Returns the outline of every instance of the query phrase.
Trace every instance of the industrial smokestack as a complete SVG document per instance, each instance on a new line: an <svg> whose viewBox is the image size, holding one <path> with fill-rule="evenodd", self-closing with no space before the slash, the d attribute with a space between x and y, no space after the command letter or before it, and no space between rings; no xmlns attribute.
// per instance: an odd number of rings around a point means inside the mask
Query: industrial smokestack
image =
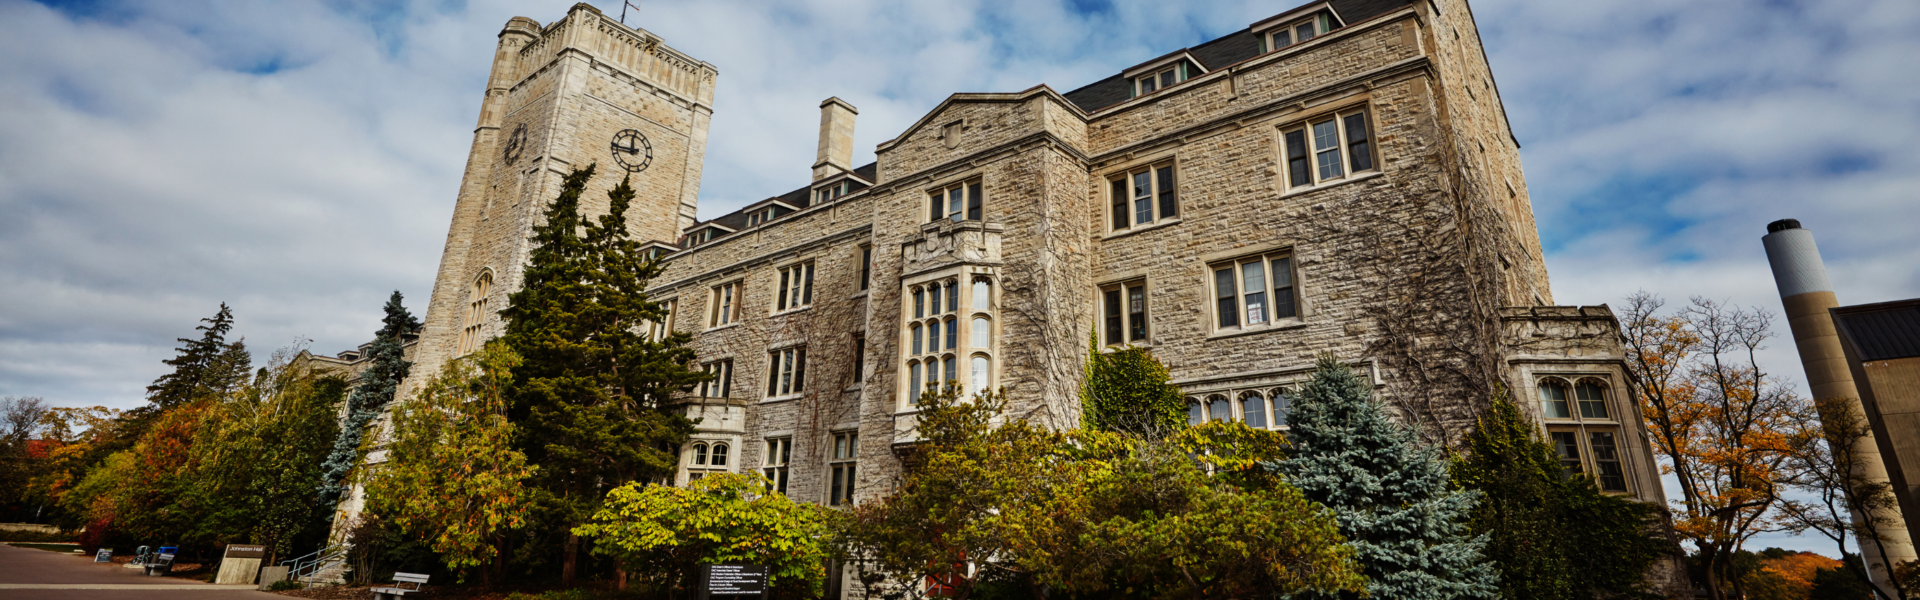
<svg viewBox="0 0 1920 600"><path fill-rule="evenodd" d="M1837 307L1838 303L1812 235L1794 219L1784 219L1768 224L1768 233L1762 239L1789 324L1814 399L1846 398L1852 400L1854 409L1865 415L1829 309ZM1881 536L1886 556L1871 544L1859 544L1874 582L1889 590L1887 567L1916 558L1911 538L1897 509L1888 509L1885 514L1876 515L1876 533ZM1870 481L1887 483L1888 475L1878 449L1877 441L1870 437L1850 449L1858 469L1857 475ZM1862 520L1857 513L1853 518L1857 525Z"/></svg>

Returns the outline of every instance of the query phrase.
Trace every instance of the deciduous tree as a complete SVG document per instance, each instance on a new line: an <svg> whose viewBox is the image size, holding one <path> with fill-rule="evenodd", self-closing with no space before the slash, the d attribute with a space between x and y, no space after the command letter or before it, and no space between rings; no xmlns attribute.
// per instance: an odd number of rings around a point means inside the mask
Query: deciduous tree
<svg viewBox="0 0 1920 600"><path fill-rule="evenodd" d="M507 419L506 389L511 385L518 359L505 344L495 339L473 355L448 362L424 388L395 408L387 461L374 471L368 486L370 511L413 535L429 539L433 550L440 553L449 568L464 571L494 563L494 571L481 569L483 578L489 579L499 571L503 533L523 526L528 495L522 485L535 471L512 443L519 427Z"/></svg>
<svg viewBox="0 0 1920 600"><path fill-rule="evenodd" d="M772 490L770 481L756 474L714 474L692 482L685 487L653 486L634 482L613 490L592 521L575 529L576 534L597 540L593 552L620 560L628 572L638 573L668 590L692 589L700 564L743 563L766 565L769 570L768 590L773 598L807 598L819 595L830 553L826 544L828 514L822 506L796 502Z"/></svg>

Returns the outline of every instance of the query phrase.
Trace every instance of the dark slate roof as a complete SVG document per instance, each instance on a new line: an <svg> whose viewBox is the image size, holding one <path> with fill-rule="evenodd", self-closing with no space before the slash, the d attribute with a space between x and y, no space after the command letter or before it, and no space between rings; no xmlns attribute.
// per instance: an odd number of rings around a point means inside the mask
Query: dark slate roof
<svg viewBox="0 0 1920 600"><path fill-rule="evenodd" d="M699 221L686 231L693 231L710 224L716 224L735 231L746 228L749 221L746 209L743 208L706 221ZM753 206L769 200L776 200L798 209L805 209L810 205L812 194L812 185L810 184L783 194L748 205ZM868 182L874 182L877 174L877 162L854 168L853 175ZM865 189L866 186L856 181L854 191Z"/></svg>
<svg viewBox="0 0 1920 600"><path fill-rule="evenodd" d="M1209 71L1229 66L1259 55L1259 39L1248 29L1243 29L1191 48L1189 52ZM1088 113L1111 107L1130 99L1131 85L1120 73L1110 76L1062 95ZM1356 23L1410 4L1410 0L1331 0L1332 7L1345 24Z"/></svg>
<svg viewBox="0 0 1920 600"><path fill-rule="evenodd" d="M1852 342L1862 361L1888 360L1920 356L1920 299L1835 308L1832 312L1835 323Z"/></svg>

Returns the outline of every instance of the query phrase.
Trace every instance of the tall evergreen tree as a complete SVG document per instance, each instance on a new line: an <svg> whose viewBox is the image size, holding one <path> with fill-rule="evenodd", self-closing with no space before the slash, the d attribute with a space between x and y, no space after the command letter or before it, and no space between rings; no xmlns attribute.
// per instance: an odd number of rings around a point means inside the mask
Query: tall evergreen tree
<svg viewBox="0 0 1920 600"><path fill-rule="evenodd" d="M162 410L208 397L215 391L214 386L229 384L221 377L228 373L216 373L216 366L230 349L224 338L231 329L233 320L230 308L223 302L215 316L201 320L206 324L195 327L203 334L199 339L177 338L181 345L175 358L162 361L175 369L155 380L147 389L149 401Z"/></svg>
<svg viewBox="0 0 1920 600"><path fill-rule="evenodd" d="M536 225L523 288L511 295L508 308L500 312L506 320L505 340L524 362L514 370L510 416L523 428L519 443L530 462L540 468L534 479L538 500L566 532L587 522L612 487L672 472L678 459L671 449L692 433L691 421L660 409L673 393L685 390L709 377L688 367L695 355L685 345L692 337L680 332L655 340L641 334L645 323L666 318L664 307L648 298L644 286L661 270L626 233L625 216L635 192L626 179L608 193L610 212L594 221L580 215L580 196L596 168L592 165L569 174L541 224ZM578 537L569 533L563 545L562 580L571 585L577 569Z"/></svg>
<svg viewBox="0 0 1920 600"><path fill-rule="evenodd" d="M1496 398L1467 439L1467 455L1456 460L1451 468L1455 484L1484 494L1468 516L1469 530L1489 537L1484 553L1498 566L1501 596L1513 600L1556 600L1630 596L1644 591L1644 576L1653 562L1670 550L1671 545L1652 533L1659 507L1602 493L1589 477L1569 476L1552 447L1541 439L1534 424L1504 397Z"/></svg>
<svg viewBox="0 0 1920 600"><path fill-rule="evenodd" d="M403 306L401 293L395 290L385 305L382 325L369 349L370 366L360 374L358 382L347 398L348 412L335 437L332 449L322 467L319 503L329 509L327 520L332 520L333 511L346 489L346 477L360 462L360 447L367 428L394 398L400 383L408 374L412 363L404 358L404 336L418 331L422 324Z"/></svg>
<svg viewBox="0 0 1920 600"><path fill-rule="evenodd" d="M1312 380L1303 387L1288 418L1293 454L1278 467L1305 496L1332 509L1368 578L1371 597L1410 600L1443 600L1497 597L1497 577L1492 565L1482 557L1485 538L1469 535L1464 522L1477 494L1451 489L1444 461L1434 449L1419 446L1414 431L1390 422L1382 407L1370 399L1370 386L1332 356L1322 356Z"/></svg>

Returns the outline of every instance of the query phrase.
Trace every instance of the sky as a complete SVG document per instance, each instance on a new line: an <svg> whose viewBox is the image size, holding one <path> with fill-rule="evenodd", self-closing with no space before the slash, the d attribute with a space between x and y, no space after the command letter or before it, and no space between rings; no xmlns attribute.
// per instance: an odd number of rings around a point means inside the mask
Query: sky
<svg viewBox="0 0 1920 600"><path fill-rule="evenodd" d="M259 361L275 348L303 346L328 355L370 339L388 293L398 289L418 312L429 295L498 31L514 15L556 21L573 2L198 2L0 2L0 108L0 396L41 396L54 405L137 406L181 338L225 301ZM1852 304L1920 297L1920 151L1919 4L1910 0L1588 0L1577 2L1482 0L1472 7L1521 153L1558 304L1616 304L1638 289L1660 294L1677 306L1693 295L1780 312L1759 238L1773 219L1796 217L1817 236L1840 300ZM720 70L699 207L704 219L806 184L815 154L819 100L836 95L859 107L855 164L954 92L1015 92L1043 82L1065 92L1180 47L1195 45L1296 6L1295 2L900 1L860 0L648 0L628 20ZM1776 319L1780 339L1763 355L1764 366L1805 392L1783 320ZM617 0L592 3L617 16Z"/></svg>

